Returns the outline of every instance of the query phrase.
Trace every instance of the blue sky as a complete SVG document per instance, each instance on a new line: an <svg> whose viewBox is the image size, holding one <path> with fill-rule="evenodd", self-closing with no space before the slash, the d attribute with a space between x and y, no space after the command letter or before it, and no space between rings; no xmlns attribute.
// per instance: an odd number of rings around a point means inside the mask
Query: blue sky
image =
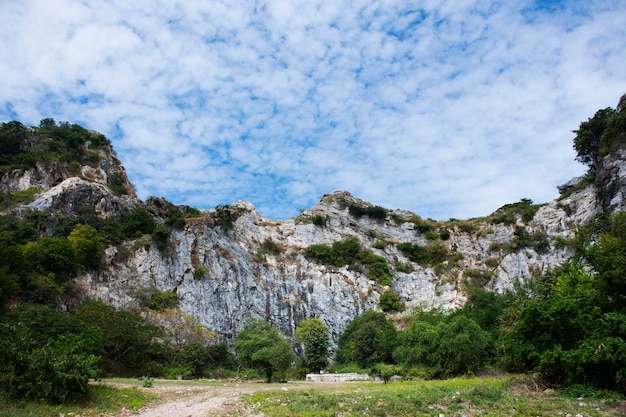
<svg viewBox="0 0 626 417"><path fill-rule="evenodd" d="M261 215L278 219L299 215L299 208L311 208L325 194L341 189L380 206L410 210L431 219L468 218L489 214L502 205L525 198L544 203L558 196L556 186L586 171L574 158L572 130L602 107L614 107L626 88L626 3L613 1L339 1L144 1L0 0L0 121L18 120L36 126L43 117L80 124L104 133L111 140L141 198L160 195L173 202L203 208L245 200L254 204Z"/></svg>

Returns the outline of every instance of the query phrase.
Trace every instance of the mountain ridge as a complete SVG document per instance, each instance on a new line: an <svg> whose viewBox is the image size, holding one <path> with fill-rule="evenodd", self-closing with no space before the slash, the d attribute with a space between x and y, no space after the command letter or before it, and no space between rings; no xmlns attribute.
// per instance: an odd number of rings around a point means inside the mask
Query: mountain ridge
<svg viewBox="0 0 626 417"><path fill-rule="evenodd" d="M35 189L30 200L7 204L1 213L21 217L37 211L78 219L82 207L90 207L99 219L125 220L134 209L143 208L167 231L158 238L145 232L106 246L100 268L81 271L72 279L70 292L59 299L59 308L70 309L87 299L99 299L118 308L139 308L141 291L160 291L176 293L179 309L231 343L248 318L265 318L291 338L299 321L316 316L325 321L334 344L348 322L367 309L381 310L380 301L383 294L392 292L406 308L458 308L467 301L467 291L474 286L502 292L524 283L567 260L573 251L563 242L573 238L576 226L590 221L599 212L625 209L626 153L622 148L606 157L594 181L580 181L562 188L562 197L540 206L526 200L510 204L483 218L437 222L402 209L389 210L360 199L343 190L324 195L315 206L290 219L272 220L259 215L251 203L242 201L208 210L195 210L153 197L140 201L108 142L100 139L95 150L90 140L67 142L63 150L78 157L64 161L51 161L7 170L2 175L0 189L6 196ZM358 250L346 264L324 263L309 255L311 247L329 252L337 242L357 242ZM65 138L39 138L42 145L60 147ZM77 131L89 139L98 133L63 124L66 131ZM170 224L170 212L193 213ZM35 133L25 128L28 141Z"/></svg>

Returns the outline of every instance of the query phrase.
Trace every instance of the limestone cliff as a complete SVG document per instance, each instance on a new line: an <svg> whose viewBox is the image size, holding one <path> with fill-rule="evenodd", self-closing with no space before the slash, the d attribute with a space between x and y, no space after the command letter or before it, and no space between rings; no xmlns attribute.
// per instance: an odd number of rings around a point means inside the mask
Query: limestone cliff
<svg viewBox="0 0 626 417"><path fill-rule="evenodd" d="M325 321L335 342L348 322L367 309L379 309L380 295L389 290L396 291L408 308L419 306L452 309L466 303L466 290L472 286L481 286L494 291L503 291L565 261L572 253L563 243L573 236L576 225L585 223L602 210L624 210L626 183L626 150L606 158L595 182L585 186L585 181L576 181L560 188L562 197L538 208L525 201L523 213L512 204L485 218L462 221L434 222L403 210L386 210L382 216L355 214L350 207L368 208L373 205L341 191L325 195L316 206L291 219L269 220L259 215L251 203L241 202L200 213L175 227L165 242L156 242L148 235L107 247L102 269L84 273L76 278L67 303L68 308L86 298L97 298L119 308L138 307L139 295L147 290L171 291L178 295L180 309L231 342L248 317L265 318L291 337L298 322L306 318L318 317ZM21 216L33 211L47 210L53 215L77 216L80 207L91 206L101 218L123 219L134 207L143 206L153 215L157 223L164 223L166 210L172 204L155 198L143 203L137 199L121 165L108 147L90 151L88 141L81 153L90 159L73 164L54 162L4 172L0 185L0 191L7 193L32 189L37 192L32 200L10 205L2 213ZM386 286L368 276L364 269L352 266L337 267L320 264L304 255L303 251L312 245L331 244L348 237L356 237L365 249L384 258L391 271L391 286ZM445 259L431 265L412 261L398 247L399 242L437 248L446 253ZM264 242L271 242L279 250L267 251Z"/></svg>
<svg viewBox="0 0 626 417"><path fill-rule="evenodd" d="M515 216L515 224L494 224L487 219L464 222L436 223L436 230L450 234L448 240L437 240L452 253L460 254L456 258L435 266L421 266L409 260L394 244L402 242L426 245L433 243L409 219L416 215L402 211L390 211L385 219L373 219L367 216L354 217L345 203L368 205L343 191L324 196L319 204L295 218L279 221L265 219L247 202L238 202L230 208L237 216L232 228L225 230L215 222L215 212L205 212L200 217L188 220L182 230L174 230L165 248L160 248L146 240L130 242L106 249L106 268L83 275L76 281L85 297L99 298L117 307L137 306L136 289L141 288L176 292L180 300L179 308L230 341L242 327L248 317L264 317L290 337L300 320L318 316L326 322L334 341L347 323L366 309L377 309L380 295L391 288L366 278L365 272L349 268L320 265L302 255L303 249L315 244L330 244L350 236L358 238L364 247L385 258L393 271L392 288L409 307L420 306L449 309L463 305L466 300L465 288L477 271L489 280L481 284L492 290L503 290L561 263L570 256L569 248L555 245L556 240L572 238L575 225L589 220L596 212L596 193L591 185L540 208L526 225L520 216ZM550 247L543 250L527 247L515 250L510 246L520 228L531 234L537 232L546 237ZM269 238L282 249L277 255L263 253L262 243ZM316 216L327 217L326 224L319 226L310 221ZM411 271L402 272L394 267L398 263L411 265ZM470 278L467 271L474 271Z"/></svg>

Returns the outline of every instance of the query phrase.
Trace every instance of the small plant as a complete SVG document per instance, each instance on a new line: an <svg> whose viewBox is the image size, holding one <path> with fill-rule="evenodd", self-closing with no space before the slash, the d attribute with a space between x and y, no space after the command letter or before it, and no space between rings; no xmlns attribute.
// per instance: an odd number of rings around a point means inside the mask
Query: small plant
<svg viewBox="0 0 626 417"><path fill-rule="evenodd" d="M473 287L477 287L481 288L485 286L493 277L493 273L489 272L485 272L477 269L468 269L463 272L464 276L469 280L468 284Z"/></svg>
<svg viewBox="0 0 626 417"><path fill-rule="evenodd" d="M178 303L178 297L176 293L156 290L149 292L145 290L137 290L136 296L141 307L156 311L162 311L176 307Z"/></svg>
<svg viewBox="0 0 626 417"><path fill-rule="evenodd" d="M275 242L270 238L268 236L260 245L260 250L263 254L267 254L271 255L276 256L282 253L282 248Z"/></svg>
<svg viewBox="0 0 626 417"><path fill-rule="evenodd" d="M381 240L377 240L373 245L373 247L380 250L384 250L386 248L387 244L385 241Z"/></svg>
<svg viewBox="0 0 626 417"><path fill-rule="evenodd" d="M489 258L484 261L485 265L490 268L495 268L499 266L500 262L497 258Z"/></svg>
<svg viewBox="0 0 626 417"><path fill-rule="evenodd" d="M394 266L397 272L410 273L414 270L413 266L411 262L396 262Z"/></svg>
<svg viewBox="0 0 626 417"><path fill-rule="evenodd" d="M154 378L150 377L144 377L143 379L142 386L145 388L152 388L154 384Z"/></svg>
<svg viewBox="0 0 626 417"><path fill-rule="evenodd" d="M432 266L443 262L450 259L455 254L449 252L446 246L441 242L437 242L424 246L407 242L397 244L397 248L410 260L424 266Z"/></svg>
<svg viewBox="0 0 626 417"><path fill-rule="evenodd" d="M206 266L202 265L200 265L195 268L193 275L195 280L199 280L203 278L210 272L210 268Z"/></svg>
<svg viewBox="0 0 626 417"><path fill-rule="evenodd" d="M400 301L400 295L394 291L390 290L381 294L379 301L379 306L383 312L388 313L401 312L405 310L405 304Z"/></svg>
<svg viewBox="0 0 626 417"><path fill-rule="evenodd" d="M415 225L415 227L419 232L424 233L432 232L434 229L434 223L436 223L429 219L423 219L419 216L415 215L408 220L411 222Z"/></svg>
<svg viewBox="0 0 626 417"><path fill-rule="evenodd" d="M532 200L525 198L516 203L507 204L498 209L490 218L491 223L496 224L509 224L511 225L516 223L516 217L520 217L525 224L531 221L536 213L542 205L538 204L533 204Z"/></svg>
<svg viewBox="0 0 626 417"><path fill-rule="evenodd" d="M325 227L329 221L329 217L319 214L315 214L317 215L312 216L311 220L314 225L320 227Z"/></svg>
<svg viewBox="0 0 626 417"><path fill-rule="evenodd" d="M234 226L234 219L232 211L230 205L222 204L215 207L217 223L222 229L226 231L231 230Z"/></svg>
<svg viewBox="0 0 626 417"><path fill-rule="evenodd" d="M430 230L425 233L425 238L429 240L436 240L440 239L440 235L436 232L434 230Z"/></svg>

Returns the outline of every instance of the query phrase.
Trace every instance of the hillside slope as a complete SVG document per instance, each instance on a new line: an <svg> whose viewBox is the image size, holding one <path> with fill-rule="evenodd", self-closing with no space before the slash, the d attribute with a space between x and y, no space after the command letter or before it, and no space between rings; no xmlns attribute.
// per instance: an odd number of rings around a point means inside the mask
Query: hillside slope
<svg viewBox="0 0 626 417"><path fill-rule="evenodd" d="M178 308L231 342L248 317L267 319L291 338L298 321L319 316L326 324L334 342L349 321L367 309L380 310L380 296L391 291L409 308L418 306L451 309L465 304L468 290L475 286L500 291L522 285L530 278L564 262L572 253L565 243L573 237L576 226L592 219L601 210L624 210L626 183L626 152L621 149L604 158L598 181L587 185L583 180L561 187L562 197L541 207L525 200L505 206L488 217L463 221L436 222L407 211L382 209L340 190L322 197L320 202L297 217L279 221L262 218L251 203L241 201L200 212L156 198L139 201L107 140L89 141L98 134L67 125L61 138L54 137L56 125L37 129L17 126L23 148L61 149L60 158L34 162L5 161L0 184L4 202L2 214L23 217L36 211L78 219L87 206L98 219L122 221L139 206L168 231L156 239L154 234L136 233L107 245L99 268L80 272L72 281L72 289L58 299L59 308L71 308L87 298L95 298L119 308L140 307L142 294L156 290L176 293L179 300ZM337 241L354 248L341 263L314 256L332 250ZM74 142L66 140L70 127L84 135ZM171 223L171 212L188 213ZM14 151L15 159L28 159Z"/></svg>

